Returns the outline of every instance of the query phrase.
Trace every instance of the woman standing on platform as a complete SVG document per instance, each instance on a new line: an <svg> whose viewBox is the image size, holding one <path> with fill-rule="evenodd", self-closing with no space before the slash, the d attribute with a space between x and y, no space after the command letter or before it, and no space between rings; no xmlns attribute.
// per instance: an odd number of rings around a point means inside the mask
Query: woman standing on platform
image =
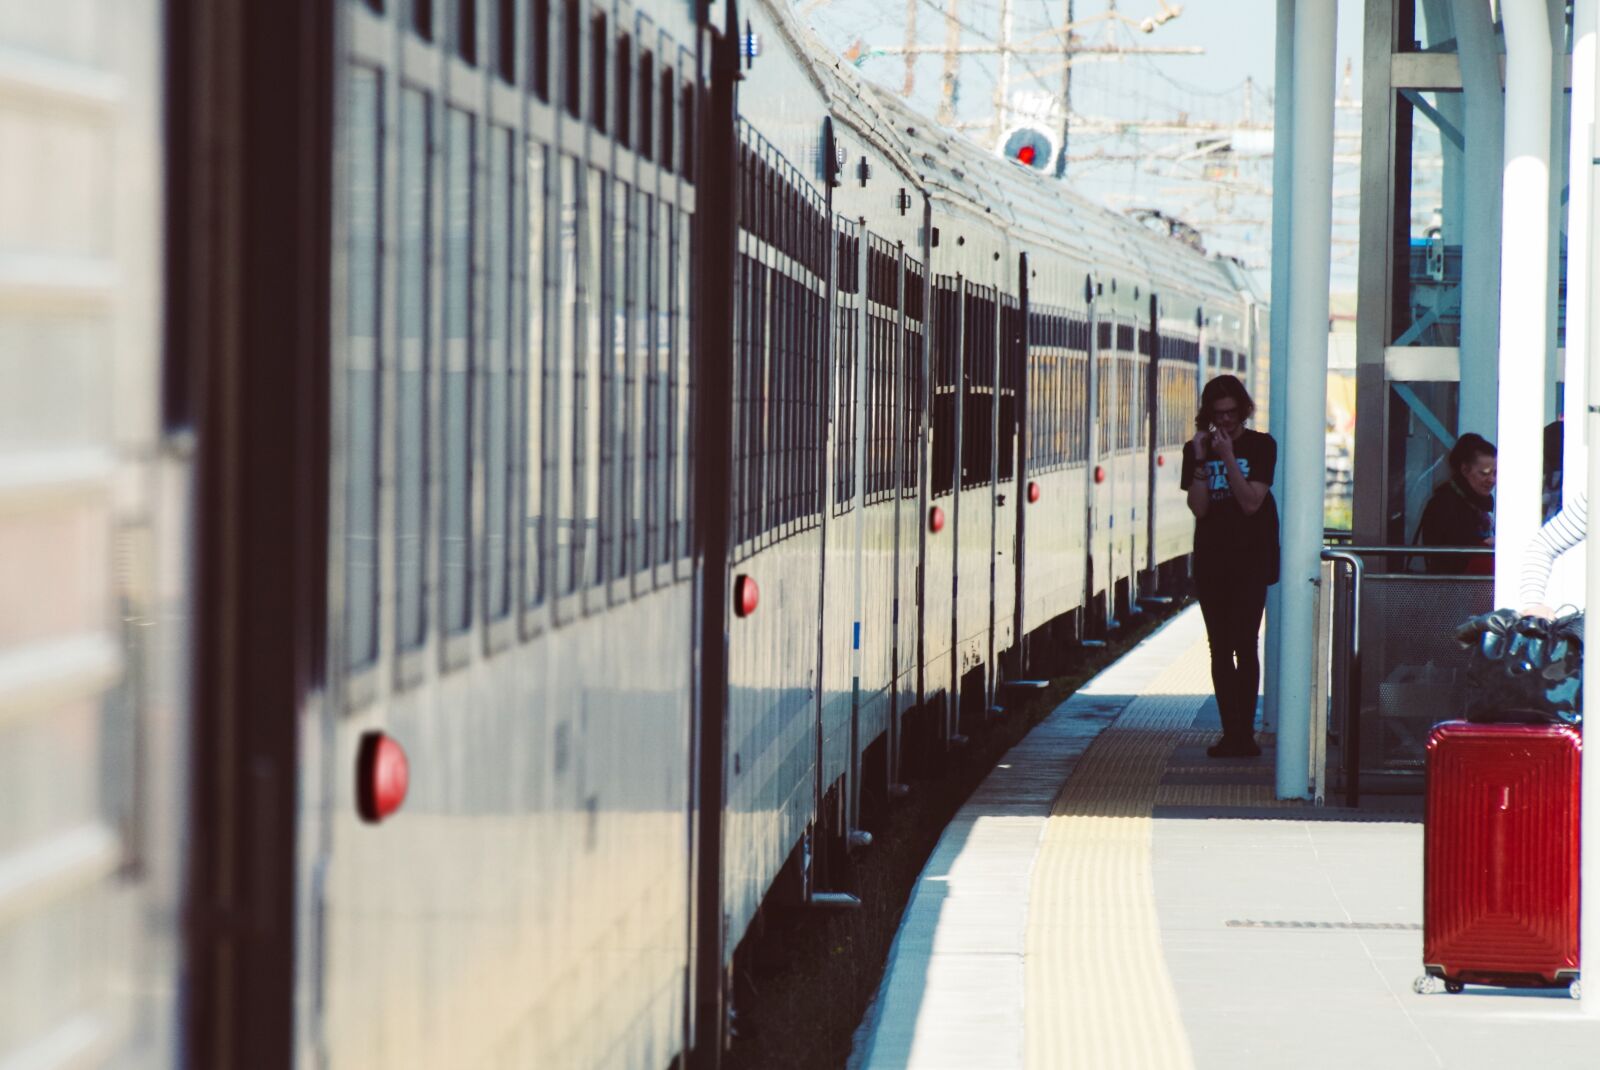
<svg viewBox="0 0 1600 1070"><path fill-rule="evenodd" d="M1271 492L1277 448L1272 436L1244 427L1255 407L1241 380L1225 373L1209 381L1203 389L1194 438L1185 445L1180 482L1196 520L1194 547L1194 576L1210 645L1212 677L1223 731L1222 739L1206 751L1211 757L1254 757L1261 753L1254 739L1255 702L1260 678L1258 639L1268 587L1279 579L1278 511Z"/></svg>

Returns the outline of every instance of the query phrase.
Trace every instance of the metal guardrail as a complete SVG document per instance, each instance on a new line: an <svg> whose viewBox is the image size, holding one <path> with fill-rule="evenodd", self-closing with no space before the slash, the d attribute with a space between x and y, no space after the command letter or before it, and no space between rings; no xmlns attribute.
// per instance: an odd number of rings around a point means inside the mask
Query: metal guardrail
<svg viewBox="0 0 1600 1070"><path fill-rule="evenodd" d="M1362 722L1365 663L1362 646L1363 588L1369 578L1389 578L1440 583L1459 582L1467 577L1402 572L1377 574L1369 570L1367 558L1376 557L1398 558L1403 561L1426 555L1477 557L1494 553L1491 549L1475 547L1444 547L1335 545L1323 547L1322 560L1334 563L1336 573L1346 572L1349 580L1344 584L1343 617L1346 623L1342 679L1335 681L1335 695L1342 698L1343 718L1340 745L1345 804L1354 809L1360 802L1362 763ZM1337 643L1340 637L1333 633L1330 641ZM1326 597L1333 597L1334 592L1326 592Z"/></svg>

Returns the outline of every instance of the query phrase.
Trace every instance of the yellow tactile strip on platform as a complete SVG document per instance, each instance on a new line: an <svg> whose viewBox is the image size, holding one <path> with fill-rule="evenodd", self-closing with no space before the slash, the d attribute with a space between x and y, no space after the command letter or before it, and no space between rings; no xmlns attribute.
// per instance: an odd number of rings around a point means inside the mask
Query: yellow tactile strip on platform
<svg viewBox="0 0 1600 1070"><path fill-rule="evenodd" d="M1193 1058L1161 947L1151 867L1152 812L1167 792L1178 791L1187 805L1194 793L1212 793L1229 785L1165 786L1160 784L1174 750L1198 737L1192 726L1199 707L1210 694L1209 664L1203 640L1170 665L1087 749L1054 802L1033 872L1025 963L1025 1036L1028 1068L1193 1067Z"/></svg>

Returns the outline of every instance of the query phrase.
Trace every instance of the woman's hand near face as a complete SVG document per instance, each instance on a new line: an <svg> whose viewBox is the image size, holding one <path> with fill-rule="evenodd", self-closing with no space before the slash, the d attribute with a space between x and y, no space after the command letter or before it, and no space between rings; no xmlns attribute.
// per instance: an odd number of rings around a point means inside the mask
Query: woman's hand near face
<svg viewBox="0 0 1600 1070"><path fill-rule="evenodd" d="M1220 460L1228 461L1234 459L1234 443L1232 437L1225 432L1219 431L1212 436L1212 446Z"/></svg>
<svg viewBox="0 0 1600 1070"><path fill-rule="evenodd" d="M1205 431L1198 431L1192 439L1191 444L1195 460L1200 461L1206 460L1208 456L1208 445L1211 435Z"/></svg>

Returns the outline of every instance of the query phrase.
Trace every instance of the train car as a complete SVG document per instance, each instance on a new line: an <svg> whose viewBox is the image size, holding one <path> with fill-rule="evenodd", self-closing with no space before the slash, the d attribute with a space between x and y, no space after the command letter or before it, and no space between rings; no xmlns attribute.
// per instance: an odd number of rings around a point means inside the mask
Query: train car
<svg viewBox="0 0 1600 1070"><path fill-rule="evenodd" d="M185 658L192 591L193 449L182 393L168 390L163 357L162 11L156 2L134 0L64 9L29 4L0 7L0 377L0 779L0 1066L171 1065L179 1051L184 886L188 870L184 832L192 726Z"/></svg>
<svg viewBox="0 0 1600 1070"><path fill-rule="evenodd" d="M0 1061L142 1065L661 1066L719 1051L727 1036L730 967L768 902L848 903L827 861L870 846L864 796L891 799L1000 711L1004 684L1075 640L1094 638L1184 577L1191 526L1175 469L1204 379L1231 370L1265 393L1264 306L1237 265L1211 260L933 124L858 77L776 2L686 6L643 1L143 0L0 13L0 132L21 148L0 184L0 336L19 340L1 520L13 573L0 666L0 723L15 804L0 817Z"/></svg>

